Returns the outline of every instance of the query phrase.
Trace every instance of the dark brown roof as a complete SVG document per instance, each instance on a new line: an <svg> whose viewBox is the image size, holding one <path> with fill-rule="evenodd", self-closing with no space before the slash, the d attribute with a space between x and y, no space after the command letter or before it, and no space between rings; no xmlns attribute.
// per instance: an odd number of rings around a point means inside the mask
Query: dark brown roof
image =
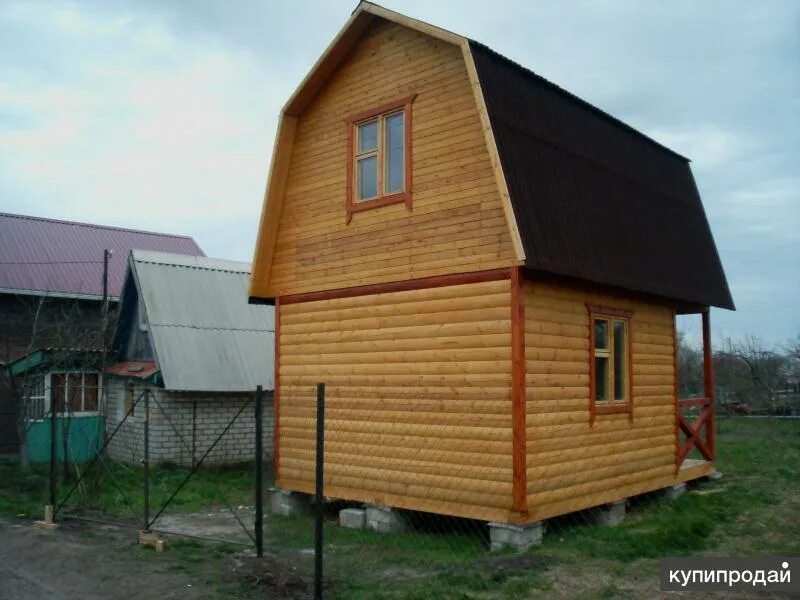
<svg viewBox="0 0 800 600"><path fill-rule="evenodd" d="M526 255L526 266L530 269L651 294L689 304L735 308L688 160L575 96L477 42L470 41L472 51Z"/></svg>

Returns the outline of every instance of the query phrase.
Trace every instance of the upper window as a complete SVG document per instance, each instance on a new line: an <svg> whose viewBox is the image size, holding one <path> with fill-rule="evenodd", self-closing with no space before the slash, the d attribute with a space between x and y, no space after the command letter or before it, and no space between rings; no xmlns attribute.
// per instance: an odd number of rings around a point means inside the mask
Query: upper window
<svg viewBox="0 0 800 600"><path fill-rule="evenodd" d="M591 418L594 422L594 415L612 412L631 412L632 390L630 368L631 363L630 324L631 312L623 310L589 306L590 319L591 359L590 366Z"/></svg>
<svg viewBox="0 0 800 600"><path fill-rule="evenodd" d="M411 209L411 104L414 97L409 97L352 117L348 121L347 223L351 220L353 212L403 202Z"/></svg>

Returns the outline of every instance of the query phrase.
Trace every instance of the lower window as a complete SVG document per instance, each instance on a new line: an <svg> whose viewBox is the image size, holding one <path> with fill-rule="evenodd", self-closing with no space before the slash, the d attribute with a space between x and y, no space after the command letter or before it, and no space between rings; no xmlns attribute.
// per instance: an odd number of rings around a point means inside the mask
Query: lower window
<svg viewBox="0 0 800 600"><path fill-rule="evenodd" d="M50 384L51 401L55 407L57 413L64 413L93 412L98 410L99 382L99 373L92 373L76 372L72 373L52 373Z"/></svg>
<svg viewBox="0 0 800 600"><path fill-rule="evenodd" d="M592 416L596 413L611 412L630 412L632 392L631 377L630 311L603 307L589 306L591 349L590 377Z"/></svg>

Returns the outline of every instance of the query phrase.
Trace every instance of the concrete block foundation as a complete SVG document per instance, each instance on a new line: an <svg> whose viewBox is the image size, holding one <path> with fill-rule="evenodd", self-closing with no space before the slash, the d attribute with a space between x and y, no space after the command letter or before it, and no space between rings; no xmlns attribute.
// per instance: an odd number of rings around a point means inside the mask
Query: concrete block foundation
<svg viewBox="0 0 800 600"><path fill-rule="evenodd" d="M613 527L619 525L624 521L626 512L626 500L620 500L593 509L593 518L595 523L602 526Z"/></svg>
<svg viewBox="0 0 800 600"><path fill-rule="evenodd" d="M366 526L366 509L350 508L347 509L344 509L339 512L339 521L341 528L362 529Z"/></svg>
<svg viewBox="0 0 800 600"><path fill-rule="evenodd" d="M507 547L522 552L535 545L541 545L544 531L544 522L536 522L520 526L502 523L488 522L490 537L490 551L495 552Z"/></svg>
<svg viewBox="0 0 800 600"><path fill-rule="evenodd" d="M674 500L678 498L685 493L687 489L687 485L684 483L680 483L666 488L665 487L663 492L665 497L670 500Z"/></svg>
<svg viewBox="0 0 800 600"><path fill-rule="evenodd" d="M407 524L403 515L395 509L389 507L377 505L366 505L366 527L380 533L394 533L403 531L407 528Z"/></svg>
<svg viewBox="0 0 800 600"><path fill-rule="evenodd" d="M270 509L272 513L284 516L309 515L311 512L311 504L309 495L276 488L269 488L270 502Z"/></svg>

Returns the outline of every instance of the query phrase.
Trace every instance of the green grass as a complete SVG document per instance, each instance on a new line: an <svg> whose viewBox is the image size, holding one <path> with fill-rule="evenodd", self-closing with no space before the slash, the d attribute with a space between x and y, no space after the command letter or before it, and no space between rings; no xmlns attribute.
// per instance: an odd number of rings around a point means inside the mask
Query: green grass
<svg viewBox="0 0 800 600"><path fill-rule="evenodd" d="M659 559L667 556L800 554L800 523L795 516L800 512L800 420L782 420L721 418L719 422L717 468L725 475L720 482L703 484L673 502L655 493L632 499L624 524L613 528L592 525L584 512L549 521L543 545L535 548L521 558L512 554L488 555L485 545L485 525L468 521L448 519L409 533L386 535L338 528L332 520L326 523L326 566L339 598L512 598L545 597L625 598L654 592ZM310 554L301 552L314 547L310 518L268 516L268 537L277 552L297 564L298 556L307 557L306 567L310 567Z"/></svg>
<svg viewBox="0 0 800 600"><path fill-rule="evenodd" d="M89 465L72 465L69 481L64 482L61 464L58 469L58 503L62 502L70 493L61 513L77 513L124 521L141 519L144 508L143 479L144 469L105 460L105 466L97 461L77 487L75 483ZM192 512L226 505L252 505L254 500L253 465L245 463L223 467L202 468L191 477L169 505L168 511ZM19 515L40 517L49 497L49 467L45 465L34 465L29 469L22 469L14 457L0 457L0 513L13 516ZM164 463L150 470L150 503L151 515L155 514L187 477L190 469Z"/></svg>
<svg viewBox="0 0 800 600"><path fill-rule="evenodd" d="M335 518L338 506L331 506L325 526L325 566L335 597L359 599L429 598L458 599L554 597L563 598L627 598L653 595L657 585L658 559L669 556L716 555L800 555L800 420L721 418L718 422L718 468L724 475L722 480L697 487L673 502L655 494L633 498L624 523L612 529L592 525L584 512L549 521L543 544L521 555L510 552L491 554L486 551L486 526L481 522L420 516L412 531L390 535L338 528ZM252 504L252 467L245 464L226 469L201 470L176 499L175 510L192 511L220 505L219 490L223 489L231 504ZM283 517L269 514L265 515L266 547L289 569L309 574L313 563L313 520L307 517ZM16 463L4 459L0 463L0 512L12 515L24 513L38 516L47 496L47 469L22 470ZM201 573L206 565L220 564L239 548L187 540L171 543L169 569L176 572ZM100 477L82 489L70 507L123 516L129 512L117 491ZM153 474L153 511L187 474L187 469L164 465ZM138 512L141 508L141 469L112 464L113 472ZM154 557L153 551L137 548L133 551L144 560ZM245 596L255 593L251 587L242 592Z"/></svg>

